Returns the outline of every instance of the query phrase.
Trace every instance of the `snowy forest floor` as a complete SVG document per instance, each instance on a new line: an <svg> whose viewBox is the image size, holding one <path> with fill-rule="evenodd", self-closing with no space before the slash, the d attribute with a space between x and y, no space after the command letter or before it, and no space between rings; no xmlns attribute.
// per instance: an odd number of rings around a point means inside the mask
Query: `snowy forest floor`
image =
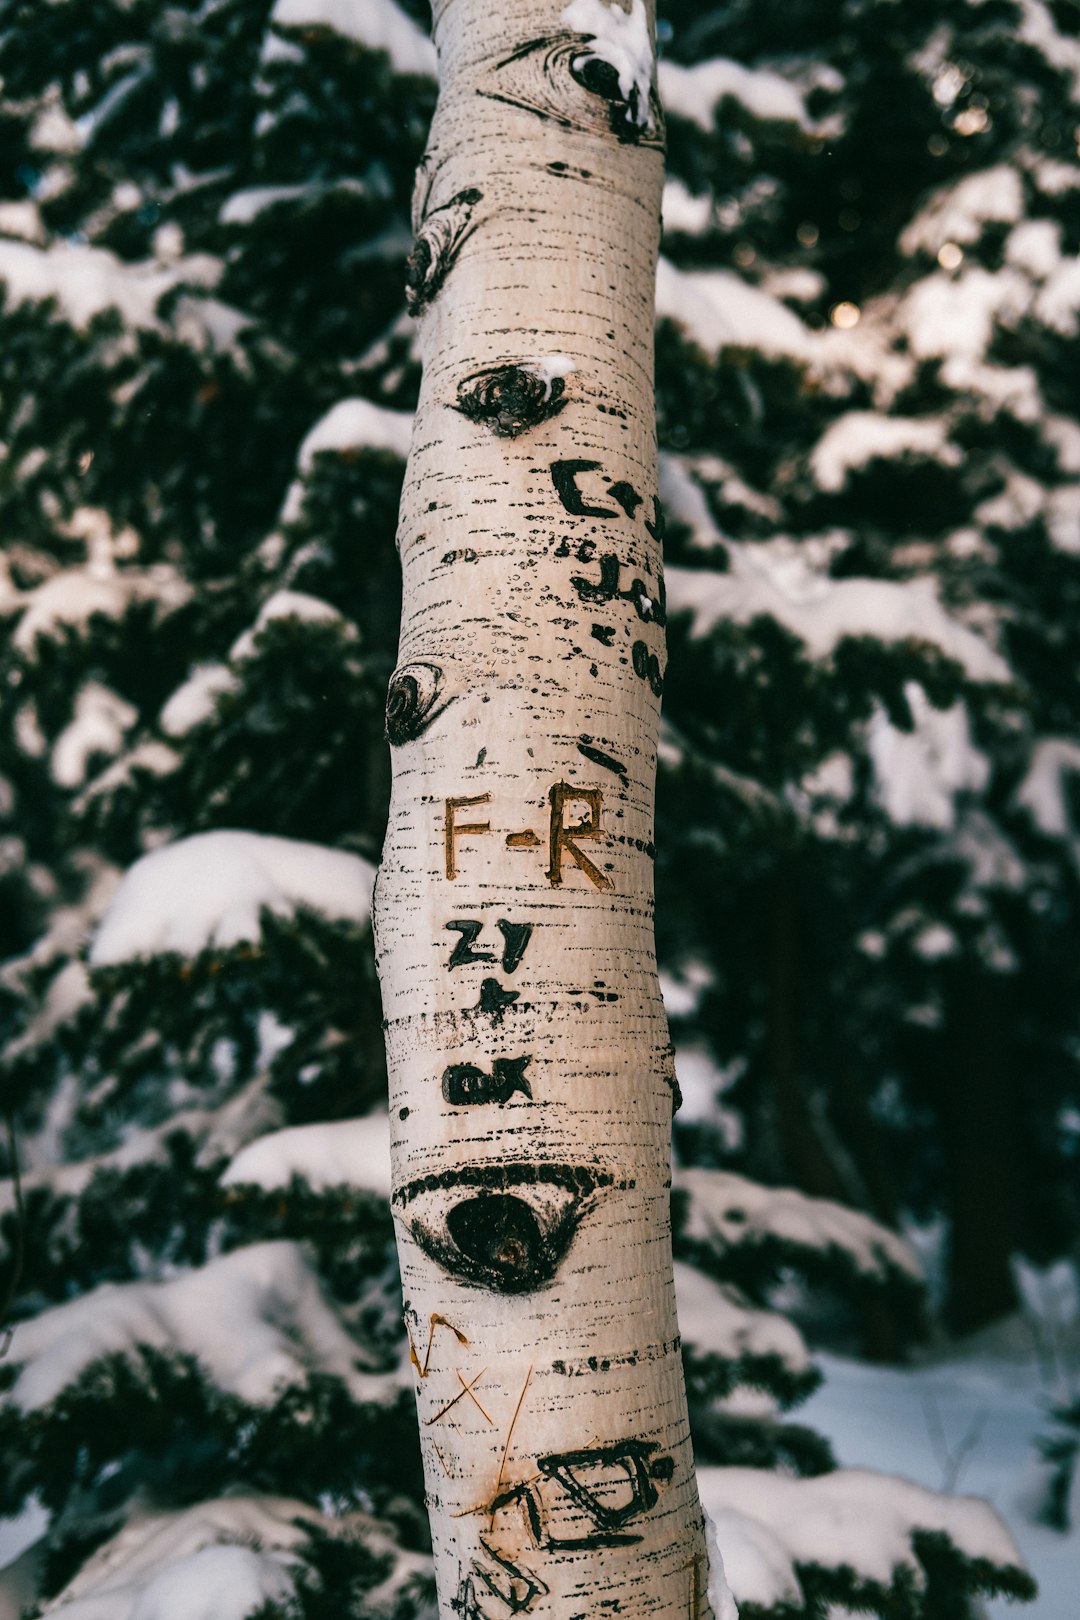
<svg viewBox="0 0 1080 1620"><path fill-rule="evenodd" d="M1074 1501L1072 1530L1062 1534L1036 1522L1048 1474L1036 1453L1035 1439L1049 1429L1046 1407L1054 1384L1045 1356L1042 1365L1030 1329L1018 1316L946 1349L913 1368L871 1366L827 1354L815 1357L825 1377L822 1386L799 1411L799 1419L831 1438L840 1465L882 1468L924 1485L987 1498L1007 1521L1040 1587L1039 1596L1032 1606L1000 1600L986 1605L991 1620L1074 1620L1080 1610L1080 1526ZM1057 1365L1056 1377L1070 1376L1075 1387L1080 1359L1075 1345L1070 1346L1070 1369Z"/></svg>

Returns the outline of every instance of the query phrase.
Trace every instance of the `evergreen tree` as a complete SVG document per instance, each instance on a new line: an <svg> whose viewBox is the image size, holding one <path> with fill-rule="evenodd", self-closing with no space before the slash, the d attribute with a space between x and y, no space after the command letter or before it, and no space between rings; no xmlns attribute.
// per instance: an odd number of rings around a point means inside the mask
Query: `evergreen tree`
<svg viewBox="0 0 1080 1620"><path fill-rule="evenodd" d="M0 1375L0 1517L37 1500L50 1516L39 1544L0 1576L0 1615L63 1595L73 1619L140 1614L290 1615L420 1614L432 1601L410 1385L429 1349L403 1337L387 1200L385 1078L368 915L388 788L381 708L397 640L395 517L419 369L404 294L411 184L434 103L434 61L419 0L207 0L161 7L146 0L3 1L0 34L0 520L0 1052L18 1153L0 1166L0 1301L14 1287ZM1007 1535L986 1506L835 1468L825 1442L785 1417L816 1381L803 1333L775 1309L779 1278L894 1348L918 1310L914 1262L879 1219L945 1210L957 1243L956 1318L979 1319L960 1294L973 1125L983 1159L1003 1152L998 1113L971 1108L965 1088L998 1075L1009 1135L1038 1145L1038 1201L1018 1178L1003 1241L1053 1253L1074 1221L1066 1172L1072 1059L1067 938L1075 907L1076 694L1064 675L1075 635L1078 432L1069 390L1079 167L1060 143L1076 116L1068 4L874 5L835 5L668 7L669 263L660 280L659 397L671 572L658 916L681 1044L707 1047L731 1078L722 1107L682 1126L675 1206L685 1353L701 1477L744 1616L821 1616L829 1603L925 1620L964 1620L979 1589L1028 1590Z"/></svg>

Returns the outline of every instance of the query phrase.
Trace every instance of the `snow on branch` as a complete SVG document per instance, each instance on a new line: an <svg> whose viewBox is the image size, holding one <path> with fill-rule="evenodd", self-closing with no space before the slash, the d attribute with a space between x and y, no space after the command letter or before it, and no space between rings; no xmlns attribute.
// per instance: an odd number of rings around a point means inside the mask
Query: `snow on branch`
<svg viewBox="0 0 1080 1620"><path fill-rule="evenodd" d="M289 918L304 907L332 920L364 924L369 916L375 868L358 856L316 844L243 831L217 830L186 838L142 857L125 875L92 942L88 961L93 968L170 952L194 956L204 949L260 940L262 911Z"/></svg>
<svg viewBox="0 0 1080 1620"><path fill-rule="evenodd" d="M680 1247L692 1249L694 1259L775 1244L783 1254L783 1264L799 1266L807 1257L842 1261L858 1278L875 1283L897 1281L914 1288L921 1284L920 1268L910 1249L898 1236L868 1216L829 1200L810 1197L792 1188L766 1187L729 1172L697 1168L678 1171L674 1185L686 1201L686 1216L680 1231Z"/></svg>
<svg viewBox="0 0 1080 1620"><path fill-rule="evenodd" d="M859 1608L906 1615L922 1612L910 1599L927 1587L927 1564L948 1558L963 1564L983 1590L1031 1595L1031 1583L1010 1532L991 1506L981 1499L940 1494L900 1478L849 1468L812 1479L793 1479L770 1471L740 1468L703 1468L698 1471L703 1503L716 1524L736 1599L763 1606L795 1600L791 1578L796 1577L800 1598L822 1598Z"/></svg>
<svg viewBox="0 0 1080 1620"><path fill-rule="evenodd" d="M239 1620L264 1604L286 1602L293 1596L311 1535L363 1546L368 1569L378 1584L364 1593L364 1613L389 1613L411 1583L430 1580L430 1559L401 1548L388 1527L360 1512L332 1518L300 1500L264 1495L238 1495L206 1501L173 1513L134 1513L122 1529L95 1552L52 1602L70 1620L171 1620L212 1614L215 1620Z"/></svg>
<svg viewBox="0 0 1080 1620"><path fill-rule="evenodd" d="M161 1283L106 1284L17 1326L8 1359L19 1370L9 1398L24 1414L47 1407L92 1364L110 1355L134 1356L144 1348L195 1357L217 1387L253 1405L270 1405L287 1386L302 1385L314 1371L340 1379L356 1401L380 1401L393 1394L395 1376L360 1371L364 1350L346 1331L323 1297L315 1274L299 1244L280 1240L244 1247L174 1280Z"/></svg>
<svg viewBox="0 0 1080 1620"><path fill-rule="evenodd" d="M779 541L748 546L731 542L727 546L731 568L724 573L669 568L666 579L669 613L689 612L695 635L704 636L723 621L746 624L763 615L771 616L804 642L811 657L827 659L844 638L872 637L887 644L908 641L932 644L976 681L1008 682L1010 668L983 638L951 617L942 605L933 578L918 578L900 582L868 578L834 579L810 566L805 541L796 548Z"/></svg>
<svg viewBox="0 0 1080 1620"><path fill-rule="evenodd" d="M287 1187L294 1177L304 1180L314 1193L337 1187L359 1187L390 1199L389 1118L384 1111L361 1118L293 1127L265 1135L244 1147L231 1162L221 1178L223 1186L256 1185L264 1190Z"/></svg>
<svg viewBox="0 0 1080 1620"><path fill-rule="evenodd" d="M283 33L325 31L337 34L374 52L384 52L388 57L394 72L401 75L436 76L437 62L433 44L412 19L391 0L277 0L270 18L271 27Z"/></svg>
<svg viewBox="0 0 1080 1620"><path fill-rule="evenodd" d="M730 59L715 57L687 67L670 60L660 62L658 74L660 93L666 111L695 124L707 133L712 133L718 107L726 100L734 101L751 119L763 124L791 125L808 135L816 130L799 89L787 78L767 69L752 69Z"/></svg>
<svg viewBox="0 0 1080 1620"><path fill-rule="evenodd" d="M412 435L413 412L391 410L358 397L341 399L312 427L302 442L298 456L298 468L302 475L310 472L316 455L325 452L346 452L359 449L385 450L406 460Z"/></svg>
<svg viewBox="0 0 1080 1620"><path fill-rule="evenodd" d="M847 484L850 472L876 458L889 459L905 456L934 460L945 466L956 467L962 464L963 457L959 446L948 441L949 424L941 418L921 418L891 417L870 411L852 411L844 414L831 423L810 454L810 466L821 489L831 492L839 491Z"/></svg>

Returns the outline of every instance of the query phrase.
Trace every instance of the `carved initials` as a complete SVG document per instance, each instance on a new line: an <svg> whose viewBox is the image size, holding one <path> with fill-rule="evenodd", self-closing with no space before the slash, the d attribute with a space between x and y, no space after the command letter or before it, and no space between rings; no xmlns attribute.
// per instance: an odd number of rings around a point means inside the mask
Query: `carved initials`
<svg viewBox="0 0 1080 1620"><path fill-rule="evenodd" d="M607 890L613 887L612 881L578 848L578 840L599 838L602 792L599 788L580 789L559 781L549 791L550 806L548 882L554 886L561 884L564 851L598 889ZM577 802L586 804L589 809L588 819L568 828L564 822L565 805Z"/></svg>

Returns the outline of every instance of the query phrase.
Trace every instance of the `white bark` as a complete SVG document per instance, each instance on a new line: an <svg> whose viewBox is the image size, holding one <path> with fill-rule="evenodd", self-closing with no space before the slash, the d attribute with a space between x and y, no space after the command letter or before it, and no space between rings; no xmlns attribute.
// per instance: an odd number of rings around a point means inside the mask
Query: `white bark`
<svg viewBox="0 0 1080 1620"><path fill-rule="evenodd" d="M387 704L395 783L375 910L390 1069L394 1199L442 1613L499 1620L508 1614L708 1617L708 1576L675 1325L668 1208L673 1065L655 967L652 918L653 786L665 643L653 400L653 291L662 177L662 126L653 90L652 15L601 0L436 0L440 98L419 183L412 289L426 364L398 531L405 587L399 663Z"/></svg>

